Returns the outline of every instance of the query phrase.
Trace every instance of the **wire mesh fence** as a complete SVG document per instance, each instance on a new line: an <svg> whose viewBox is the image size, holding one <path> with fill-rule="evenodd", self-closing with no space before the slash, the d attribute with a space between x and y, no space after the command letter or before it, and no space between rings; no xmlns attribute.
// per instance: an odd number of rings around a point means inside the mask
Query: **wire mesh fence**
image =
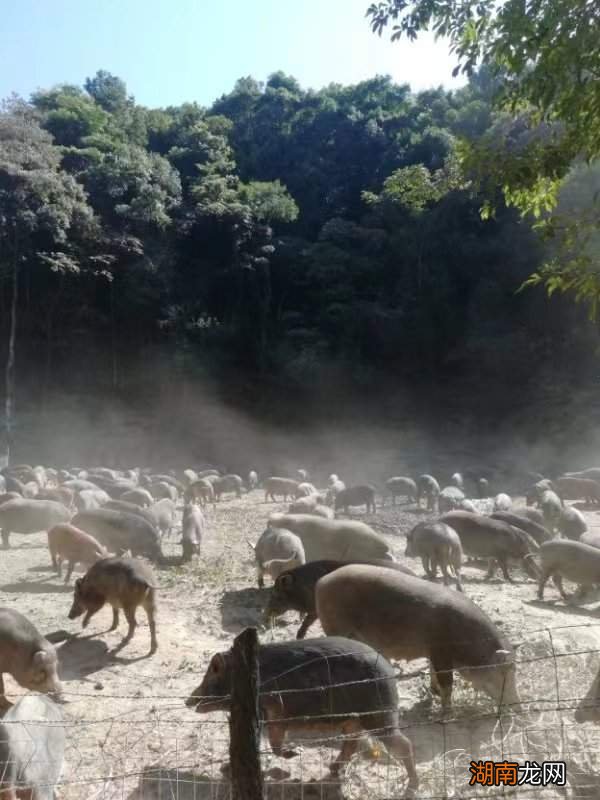
<svg viewBox="0 0 600 800"><path fill-rule="evenodd" d="M600 666L600 648L596 645L599 623L529 630L518 650L517 671L520 702L500 709L459 678L455 680L452 709L444 713L428 693L429 669L411 663L394 678L400 698L400 728L414 745L419 783L418 797L424 799L495 797L600 797L600 706L591 686ZM120 691L100 695L97 689L71 691L66 683L62 727L65 733L64 765L58 779L49 781L63 800L228 800L233 796L229 763L230 732L226 713L196 714L185 706L186 697L171 694L155 682L133 692L129 683ZM291 743L297 754L289 759L274 755L263 736L260 752L266 798L382 800L404 796L407 780L406 769L387 754L385 746L387 730L374 730L366 740L359 731L347 732L341 724L345 715L340 714L340 728L324 732L313 714L303 729L311 738ZM18 767L24 780L34 766L42 787L50 758L39 728L46 726L46 738L52 740L55 720L4 718L0 753L4 761L4 786L12 779L5 740L22 755ZM338 779L330 777L329 768L347 738L360 738L358 751ZM286 693L298 690L280 688L277 677L261 687L261 696L278 695L285 711ZM307 718L286 717L284 712L278 722L292 728ZM302 692L329 692L339 684L304 687ZM142 687L142 671L136 676Z"/></svg>

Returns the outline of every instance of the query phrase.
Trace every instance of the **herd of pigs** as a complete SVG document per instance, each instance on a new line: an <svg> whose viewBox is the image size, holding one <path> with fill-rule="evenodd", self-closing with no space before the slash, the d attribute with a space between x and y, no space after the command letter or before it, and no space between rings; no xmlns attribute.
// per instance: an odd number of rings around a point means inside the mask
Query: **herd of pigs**
<svg viewBox="0 0 600 800"><path fill-rule="evenodd" d="M491 513L482 513L481 499L490 497L486 479L467 481L457 472L444 489L432 475L389 478L379 492L369 484L346 487L338 475L330 475L325 489L317 490L304 469L296 477L260 477L252 470L246 479L212 469L153 474L150 470L58 469L20 465L3 469L0 475L0 529L4 549L11 548L11 538L47 531L49 558L59 577L66 564L65 584L78 564L88 570L75 581L70 620L83 615L83 628L106 603L112 607L114 631L122 609L129 629L117 649L124 648L135 634L138 606L147 614L152 655L160 644L156 626L157 584L149 563L166 564L162 543L179 528L177 510L182 508L179 564L200 557L207 516L227 494L255 493L259 502L290 502L287 512L266 514L266 530L252 546L261 588L267 575L273 583L264 624L293 609L303 616L296 640L260 645L260 711L273 755L289 758L295 754L286 743L316 732L342 741L341 751L331 765L331 776L338 776L365 738L381 740L391 757L404 764L408 775L406 797L414 797L419 783L412 745L400 729L395 671L389 661L427 658L431 665L431 692L440 698L442 715L449 714L455 671L509 714L519 703L513 647L494 623L463 591L461 567L466 557L487 566L487 579L499 569L508 582L515 562L536 582L539 600L550 576L564 600L579 602L600 580L600 534L589 532L584 514L567 500L600 506L600 467L550 480L534 474L525 488L526 504L518 509L506 493L490 498ZM33 800L51 800L61 774L65 737L60 709L61 689L56 651L28 618L12 608L0 608L0 702L6 711L0 725L0 796L13 800L27 786ZM370 525L349 516L359 505L375 515L378 502L423 505L433 516L406 533L406 556L421 559L424 576L395 561L387 541ZM232 676L230 651L215 654L200 685L191 692L185 704L200 713L227 711ZM24 694L13 706L5 696L3 672L34 694ZM309 627L318 619L326 636L305 639ZM563 579L579 585L575 596L566 595ZM436 581L439 567L444 584ZM32 752L48 755L33 759Z"/></svg>

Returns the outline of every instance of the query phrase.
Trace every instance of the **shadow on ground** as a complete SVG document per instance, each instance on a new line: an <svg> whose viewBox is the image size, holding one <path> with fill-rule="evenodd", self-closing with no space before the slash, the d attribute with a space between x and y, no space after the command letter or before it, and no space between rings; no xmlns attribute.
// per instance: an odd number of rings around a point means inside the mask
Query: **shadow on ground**
<svg viewBox="0 0 600 800"><path fill-rule="evenodd" d="M127 800L171 800L175 797L179 800L228 800L231 796L231 784L228 780L195 774L189 771L165 768L149 767L142 773L138 787L128 796ZM278 800L283 797L287 800L343 800L342 785L337 782L306 782L283 780L269 780L268 773L264 784L265 792L265 800ZM287 774L281 771L282 776Z"/></svg>
<svg viewBox="0 0 600 800"><path fill-rule="evenodd" d="M0 591L12 593L50 594L53 593L73 593L73 586L63 584L43 582L20 581L16 583L7 584L0 586Z"/></svg>

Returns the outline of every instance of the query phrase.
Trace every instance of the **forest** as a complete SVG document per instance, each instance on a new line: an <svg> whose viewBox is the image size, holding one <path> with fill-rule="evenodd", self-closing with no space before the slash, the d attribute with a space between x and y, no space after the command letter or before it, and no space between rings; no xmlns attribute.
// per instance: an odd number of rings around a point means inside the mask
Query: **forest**
<svg viewBox="0 0 600 800"><path fill-rule="evenodd" d="M194 103L150 109L136 103L122 79L102 70L79 86L61 85L5 100L0 117L0 317L3 363L14 321L15 437L26 455L32 442L77 429L76 416L113 430L116 438L137 425L187 441L202 428L202 400L289 429L361 418L382 425L429 425L441 435L511 431L526 442L552 437L556 445L587 434L600 420L597 327L572 299L521 286L551 254L552 245L536 232L534 221L499 203L492 216L482 215L483 198L475 180L459 166L457 154L462 142L503 135L517 147L530 132L521 119L492 109L493 77L482 67L461 90L434 89L417 93L383 75L350 87L333 84L318 91L303 89L292 76L275 72L264 83L246 76L208 109ZM590 202L600 185L600 170L577 165L564 188L560 203L569 211Z"/></svg>

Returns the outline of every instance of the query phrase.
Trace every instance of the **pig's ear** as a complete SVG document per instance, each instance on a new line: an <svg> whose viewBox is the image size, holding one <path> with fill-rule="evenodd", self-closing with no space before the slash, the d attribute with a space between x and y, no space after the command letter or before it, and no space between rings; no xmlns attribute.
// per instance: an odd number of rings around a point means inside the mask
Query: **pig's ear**
<svg viewBox="0 0 600 800"><path fill-rule="evenodd" d="M32 659L34 667L39 668L45 667L51 660L51 654L45 651L41 650L36 652L35 652Z"/></svg>

